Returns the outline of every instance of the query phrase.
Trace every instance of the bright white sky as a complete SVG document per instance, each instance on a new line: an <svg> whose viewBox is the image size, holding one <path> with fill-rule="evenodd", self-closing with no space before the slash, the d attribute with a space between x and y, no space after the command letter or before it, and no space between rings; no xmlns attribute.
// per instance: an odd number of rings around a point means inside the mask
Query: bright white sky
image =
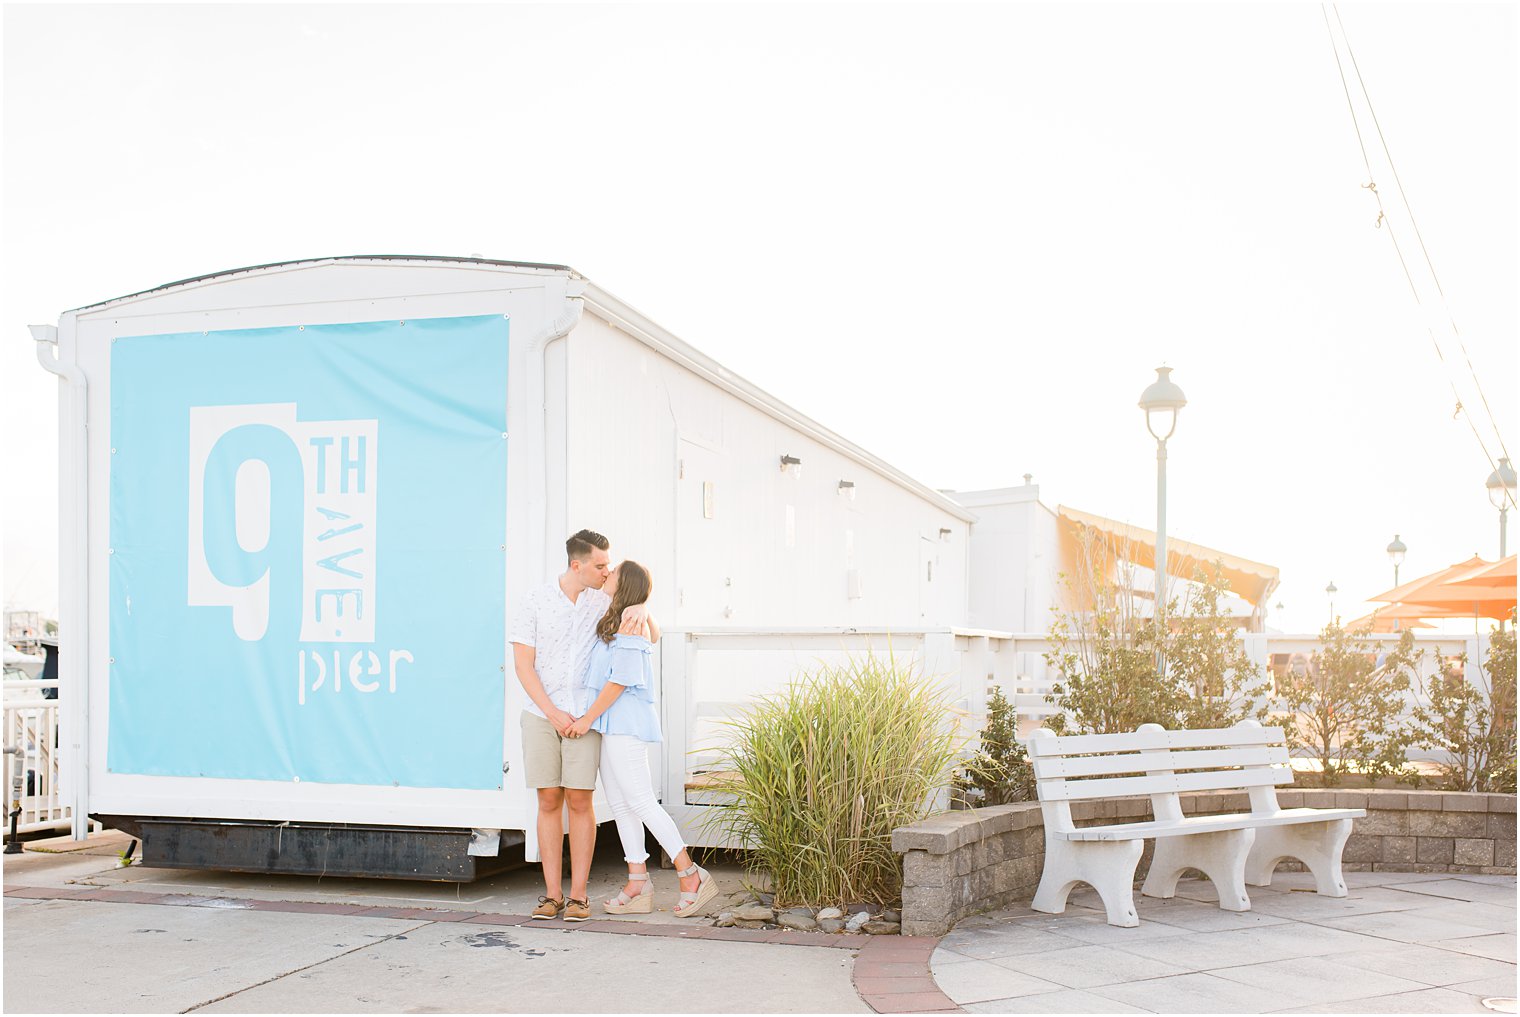
<svg viewBox="0 0 1520 1017"><path fill-rule="evenodd" d="M3 282L0 339L5 605L56 612L56 381L37 367L25 327L73 307L205 272L300 257L364 253L462 254L571 264L735 371L935 488L1010 486L1032 472L1045 500L1154 526L1154 447L1135 402L1164 360L1190 399L1170 448L1169 532L1282 568L1280 627L1309 632L1325 622L1332 578L1346 619L1393 582L1384 548L1397 531L1409 546L1404 580L1498 548L1498 518L1482 487L1491 468L1465 420L1453 418L1452 379L1493 451L1497 442L1455 344L1439 363L1371 197L1320 7L1315 4L708 5L7 7L4 13ZM1514 4L1345 4L1340 11L1447 298L1506 441L1517 441L1517 18ZM1379 188L1413 269L1424 272L1406 215L1364 115Z"/></svg>

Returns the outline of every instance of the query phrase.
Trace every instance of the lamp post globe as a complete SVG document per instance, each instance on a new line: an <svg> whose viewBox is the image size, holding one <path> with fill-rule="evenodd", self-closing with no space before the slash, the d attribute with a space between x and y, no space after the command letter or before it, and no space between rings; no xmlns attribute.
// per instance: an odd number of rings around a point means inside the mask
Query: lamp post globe
<svg viewBox="0 0 1520 1017"><path fill-rule="evenodd" d="M1500 511L1500 547L1499 554L1501 559L1507 556L1507 513L1510 504L1514 502L1517 485L1517 474L1508 457L1502 457L1499 461L1498 468L1491 473L1486 482L1490 502Z"/></svg>
<svg viewBox="0 0 1520 1017"><path fill-rule="evenodd" d="M1169 378L1172 368L1162 366L1156 369L1159 378L1144 390L1138 405L1145 411L1148 430L1159 441L1163 442L1172 436L1175 430L1178 412L1186 405L1186 397L1178 385Z"/></svg>
<svg viewBox="0 0 1520 1017"><path fill-rule="evenodd" d="M1163 623L1166 609L1166 583L1167 561L1166 530L1166 442L1175 432L1178 413L1186 404L1186 398L1180 387L1170 379L1171 367L1157 367L1157 379L1144 390L1138 404L1145 414L1147 429L1157 441L1157 536L1155 552L1156 596L1155 618Z"/></svg>
<svg viewBox="0 0 1520 1017"><path fill-rule="evenodd" d="M1387 546L1386 551L1394 569L1394 581L1395 587L1399 586L1399 567L1405 559L1408 547L1401 541L1400 536L1396 534L1393 541Z"/></svg>
<svg viewBox="0 0 1520 1017"><path fill-rule="evenodd" d="M1335 624L1334 598L1338 590L1332 579L1325 589L1330 606L1330 624Z"/></svg>

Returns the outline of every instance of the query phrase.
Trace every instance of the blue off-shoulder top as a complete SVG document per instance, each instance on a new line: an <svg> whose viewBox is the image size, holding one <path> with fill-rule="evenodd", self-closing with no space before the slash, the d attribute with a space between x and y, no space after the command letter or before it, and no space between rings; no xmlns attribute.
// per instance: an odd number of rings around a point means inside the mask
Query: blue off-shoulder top
<svg viewBox="0 0 1520 1017"><path fill-rule="evenodd" d="M618 634L610 644L598 638L593 647L586 677L588 707L610 681L626 689L592 724L592 729L605 734L631 735L645 742L660 743L662 739L654 696L651 658L652 646L649 640L640 636Z"/></svg>

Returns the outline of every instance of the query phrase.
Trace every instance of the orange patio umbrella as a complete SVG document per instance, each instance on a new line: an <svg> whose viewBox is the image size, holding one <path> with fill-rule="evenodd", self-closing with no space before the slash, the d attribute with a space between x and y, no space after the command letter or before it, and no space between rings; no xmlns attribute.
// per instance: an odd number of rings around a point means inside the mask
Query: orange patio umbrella
<svg viewBox="0 0 1520 1017"><path fill-rule="evenodd" d="M1475 555L1471 559L1451 566L1435 573L1412 580L1382 593L1368 598L1368 600L1389 603L1408 602L1415 596L1456 579L1465 578L1482 569L1494 564Z"/></svg>
<svg viewBox="0 0 1520 1017"><path fill-rule="evenodd" d="M1475 578L1497 565L1475 556L1469 560L1428 576L1420 578L1370 598L1374 601L1389 602L1415 609L1425 609L1419 617L1482 617L1497 620L1505 620L1516 606L1516 588L1513 582L1496 581L1465 583L1461 581Z"/></svg>
<svg viewBox="0 0 1520 1017"><path fill-rule="evenodd" d="M1400 604L1393 604L1345 624L1344 629L1349 632L1391 633L1408 629L1423 629L1436 627L1419 620L1428 617L1446 617L1450 616L1444 608L1431 609ZM1458 617L1471 617L1464 614Z"/></svg>
<svg viewBox="0 0 1520 1017"><path fill-rule="evenodd" d="M1461 587L1474 586L1515 586L1517 579L1516 555L1511 555L1491 565L1476 571L1464 578L1454 580L1448 585Z"/></svg>

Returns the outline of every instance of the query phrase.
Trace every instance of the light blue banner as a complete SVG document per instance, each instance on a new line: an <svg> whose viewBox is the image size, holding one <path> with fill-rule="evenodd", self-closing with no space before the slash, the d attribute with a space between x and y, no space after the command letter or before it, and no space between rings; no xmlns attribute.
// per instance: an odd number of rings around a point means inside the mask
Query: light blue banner
<svg viewBox="0 0 1520 1017"><path fill-rule="evenodd" d="M502 786L504 691L504 577L508 321L496 315L127 337L114 341L111 362L111 574L108 769L120 773L493 790Z"/></svg>

